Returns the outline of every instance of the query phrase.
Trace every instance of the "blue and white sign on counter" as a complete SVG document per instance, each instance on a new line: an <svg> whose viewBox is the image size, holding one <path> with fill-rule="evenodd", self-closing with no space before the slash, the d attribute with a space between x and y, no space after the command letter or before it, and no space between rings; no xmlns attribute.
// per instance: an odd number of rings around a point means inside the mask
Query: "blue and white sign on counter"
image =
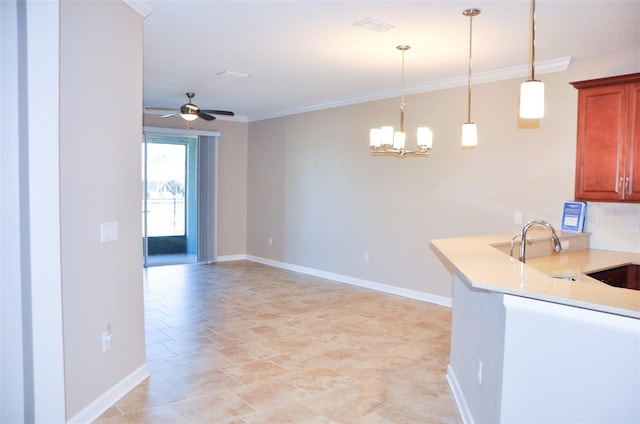
<svg viewBox="0 0 640 424"><path fill-rule="evenodd" d="M580 232L584 232L584 227L587 203L578 201L566 201L564 204L562 219L561 230L565 231Z"/></svg>

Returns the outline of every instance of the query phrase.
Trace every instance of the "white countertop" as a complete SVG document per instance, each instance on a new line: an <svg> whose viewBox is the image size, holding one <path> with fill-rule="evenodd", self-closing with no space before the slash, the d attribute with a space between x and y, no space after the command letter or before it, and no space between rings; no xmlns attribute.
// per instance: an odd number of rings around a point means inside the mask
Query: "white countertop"
<svg viewBox="0 0 640 424"><path fill-rule="evenodd" d="M466 237L432 240L431 242L444 258L469 280L473 287L503 293L636 318L640 319L640 291L613 287L597 281L583 274L627 264L640 264L640 254L590 249L568 250L546 256L527 258L525 265L494 247L511 241L512 234ZM571 281L550 277L549 274L566 274L575 276L579 281Z"/></svg>

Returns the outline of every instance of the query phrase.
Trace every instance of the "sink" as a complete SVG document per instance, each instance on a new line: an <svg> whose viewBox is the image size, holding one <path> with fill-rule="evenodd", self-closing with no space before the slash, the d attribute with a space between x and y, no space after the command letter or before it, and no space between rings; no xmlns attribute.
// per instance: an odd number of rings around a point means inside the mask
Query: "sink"
<svg viewBox="0 0 640 424"><path fill-rule="evenodd" d="M549 274L549 276L553 278L565 280L570 281L578 281L574 276L567 274Z"/></svg>

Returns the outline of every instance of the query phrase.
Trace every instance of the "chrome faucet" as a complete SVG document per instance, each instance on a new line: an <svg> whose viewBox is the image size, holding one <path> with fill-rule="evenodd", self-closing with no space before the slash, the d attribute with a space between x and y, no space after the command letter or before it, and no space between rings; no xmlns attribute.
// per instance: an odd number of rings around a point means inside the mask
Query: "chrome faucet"
<svg viewBox="0 0 640 424"><path fill-rule="evenodd" d="M534 220L529 222L523 227L520 235L521 243L520 250L520 254L519 258L520 262L525 263L526 236L529 229L534 226L539 225L545 227L551 233L551 237L554 251L559 253L562 249L562 246L553 226L549 222L542 220Z"/></svg>

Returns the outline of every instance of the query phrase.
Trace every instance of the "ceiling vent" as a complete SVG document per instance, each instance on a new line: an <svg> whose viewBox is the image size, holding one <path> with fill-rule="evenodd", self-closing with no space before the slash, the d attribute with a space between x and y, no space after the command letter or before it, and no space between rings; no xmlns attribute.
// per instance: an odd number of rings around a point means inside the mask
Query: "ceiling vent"
<svg viewBox="0 0 640 424"><path fill-rule="evenodd" d="M217 73L215 74L222 77L233 78L237 79L248 78L249 74L234 71L230 71L224 70Z"/></svg>
<svg viewBox="0 0 640 424"><path fill-rule="evenodd" d="M385 32L389 30L394 28L394 26L371 18L367 18L360 21L353 23L354 26L363 27L372 31L377 32Z"/></svg>

